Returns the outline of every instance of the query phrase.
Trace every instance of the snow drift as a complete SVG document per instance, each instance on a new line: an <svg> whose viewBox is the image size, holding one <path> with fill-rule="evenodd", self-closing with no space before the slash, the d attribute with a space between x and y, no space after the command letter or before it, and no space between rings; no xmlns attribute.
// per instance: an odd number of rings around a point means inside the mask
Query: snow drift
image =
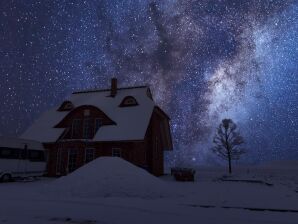
<svg viewBox="0 0 298 224"><path fill-rule="evenodd" d="M129 197L162 197L168 195L168 188L166 183L142 169L120 158L114 157L101 157L83 166L67 176L57 179L48 186L47 192L52 193L56 195L86 197Z"/></svg>

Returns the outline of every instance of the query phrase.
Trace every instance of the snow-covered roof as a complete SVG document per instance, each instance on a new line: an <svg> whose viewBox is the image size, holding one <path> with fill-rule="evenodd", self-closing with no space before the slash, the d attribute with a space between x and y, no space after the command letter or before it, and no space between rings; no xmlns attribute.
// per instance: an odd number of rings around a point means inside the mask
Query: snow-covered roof
<svg viewBox="0 0 298 224"><path fill-rule="evenodd" d="M10 137L0 136L0 147L17 148L21 149L25 147L26 144L28 148L29 149L40 150L44 150L42 143L41 143L37 141L25 139L13 137Z"/></svg>
<svg viewBox="0 0 298 224"><path fill-rule="evenodd" d="M93 141L110 141L133 140L143 140L155 105L152 99L149 98L147 92L149 87L143 86L145 87L127 88L119 88L115 97L110 97L110 91L108 90L89 91L73 93L67 100L71 101L75 108L85 105L95 106L102 111L111 119L116 123L116 125L102 126L94 136ZM57 111L60 105L46 112L37 120L33 124L21 137L23 138L32 139L42 142L52 142L56 141L65 129L63 128L53 128L71 111ZM138 104L137 106L127 107L119 107L119 106L123 99L128 96L132 96L137 100Z"/></svg>

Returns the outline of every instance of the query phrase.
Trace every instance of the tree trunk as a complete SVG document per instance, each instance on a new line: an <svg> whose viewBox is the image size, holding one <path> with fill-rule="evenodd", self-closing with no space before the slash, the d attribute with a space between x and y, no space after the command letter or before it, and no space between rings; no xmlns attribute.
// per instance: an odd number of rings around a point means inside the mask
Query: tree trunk
<svg viewBox="0 0 298 224"><path fill-rule="evenodd" d="M233 173L232 172L231 167L231 152L229 143L228 138L227 128L226 130L225 128L225 141L228 158L229 168L229 174Z"/></svg>
<svg viewBox="0 0 298 224"><path fill-rule="evenodd" d="M233 173L232 172L231 163L231 157L229 153L228 157L229 167L229 174Z"/></svg>

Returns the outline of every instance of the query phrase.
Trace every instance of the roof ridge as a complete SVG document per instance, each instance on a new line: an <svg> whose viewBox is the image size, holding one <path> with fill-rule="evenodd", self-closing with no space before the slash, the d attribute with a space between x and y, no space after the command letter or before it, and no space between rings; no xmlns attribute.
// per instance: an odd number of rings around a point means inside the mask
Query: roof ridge
<svg viewBox="0 0 298 224"><path fill-rule="evenodd" d="M72 94L80 94L85 93L100 92L104 92L112 90L110 88L108 89L93 89L78 91L73 92ZM117 90L135 89L140 88L147 88L150 86L144 85L140 86L126 87L117 88Z"/></svg>

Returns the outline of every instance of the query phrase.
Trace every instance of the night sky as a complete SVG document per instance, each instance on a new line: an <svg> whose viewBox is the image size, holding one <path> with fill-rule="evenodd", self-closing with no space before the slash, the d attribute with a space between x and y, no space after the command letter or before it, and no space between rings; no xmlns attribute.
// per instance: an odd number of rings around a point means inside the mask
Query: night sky
<svg viewBox="0 0 298 224"><path fill-rule="evenodd" d="M0 4L0 111L1 118L0 135L18 136L44 111L60 103L73 91L91 88L108 88L111 77L117 77L121 86L141 85L146 84L150 85L156 102L170 115L175 149L168 157L169 162L196 164L214 162L214 157L210 149L210 142L221 119L226 117L235 120L246 141L247 154L243 158L243 162L257 162L280 159L298 159L298 1L276 0L253 0L249 1L233 0L164 0L160 1L144 0L80 0L75 1L55 0L36 1L30 0L2 0Z"/></svg>

